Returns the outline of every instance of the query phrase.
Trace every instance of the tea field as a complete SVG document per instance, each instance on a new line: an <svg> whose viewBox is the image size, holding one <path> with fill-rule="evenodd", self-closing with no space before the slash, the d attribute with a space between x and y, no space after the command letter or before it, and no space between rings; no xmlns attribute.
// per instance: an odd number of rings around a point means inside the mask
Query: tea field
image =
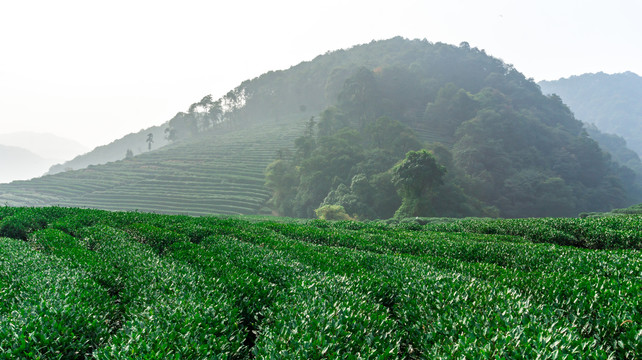
<svg viewBox="0 0 642 360"><path fill-rule="evenodd" d="M438 224L401 224L311 221L237 217L196 217L55 207L37 208L0 207L0 359L506 359L637 359L642 353L642 217L630 215L578 219L463 220Z"/></svg>
<svg viewBox="0 0 642 360"><path fill-rule="evenodd" d="M130 158L73 171L69 171L25 181L17 181L7 184L0 184L0 205L19 206L59 206L129 211L141 211L171 214L206 215L213 214L271 214L265 204L272 194L265 186L265 167L274 160L279 149L292 147L295 138L302 134L305 120L299 116L285 119L264 121L257 124L222 124L187 141L179 142Z"/></svg>

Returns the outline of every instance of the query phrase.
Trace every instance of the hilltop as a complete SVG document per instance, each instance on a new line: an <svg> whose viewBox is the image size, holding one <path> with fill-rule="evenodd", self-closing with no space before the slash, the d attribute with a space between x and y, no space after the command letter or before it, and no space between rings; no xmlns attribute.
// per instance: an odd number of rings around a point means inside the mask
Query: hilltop
<svg viewBox="0 0 642 360"><path fill-rule="evenodd" d="M400 204L386 171L403 159L407 151L427 148L445 170L442 183L415 208L423 215L470 216L571 216L583 211L606 211L632 204L640 195L626 167L611 160L588 135L559 97L542 95L539 86L509 65L465 43L456 46L419 40L395 38L330 52L285 70L273 71L244 82L218 100L206 95L157 129L152 150L127 158L120 147L120 159L109 163L0 186L0 201L12 205L58 205L118 210L139 210L196 215L211 214L287 214L288 210L297 216L310 216L321 203L336 203L356 197L354 180L390 195L379 213L358 215L365 217L390 216ZM265 168L276 158L299 172L280 179L297 179L286 186L265 178ZM135 142L145 147L146 129ZM169 144L158 149L156 141L162 138ZM275 197L276 193L285 191L287 197ZM299 205L291 207L290 194Z"/></svg>

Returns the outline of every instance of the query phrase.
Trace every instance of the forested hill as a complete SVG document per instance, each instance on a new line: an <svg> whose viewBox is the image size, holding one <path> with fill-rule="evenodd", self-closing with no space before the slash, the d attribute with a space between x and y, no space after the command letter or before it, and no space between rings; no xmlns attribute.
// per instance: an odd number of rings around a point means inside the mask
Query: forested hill
<svg viewBox="0 0 642 360"><path fill-rule="evenodd" d="M603 73L587 74L551 81L543 81L539 83L544 93L554 93L559 95L572 110L577 118L585 122L594 124L603 132L616 134L623 137L630 148L642 157L642 78L633 72L626 72L617 74L607 74Z"/></svg>
<svg viewBox="0 0 642 360"><path fill-rule="evenodd" d="M569 216L595 208L611 208L619 204L637 202L641 196L632 170L613 161L588 135L582 123L576 119L559 97L543 95L538 85L509 65L463 43L458 47L441 44L394 39L383 43L362 46L357 49L371 51L372 58L381 60L378 66L362 66L346 80L336 102L319 116L318 123L310 122L310 131L295 142L295 151L290 158L276 160L268 169L268 186L274 191L270 204L282 214L307 217L328 213L333 205L341 205L345 211L344 217L373 218L420 216ZM428 153L405 153L422 148L430 149Z"/></svg>
<svg viewBox="0 0 642 360"><path fill-rule="evenodd" d="M342 205L350 215L363 218L390 217L401 208L400 214L422 216L466 216L470 215L511 216L564 216L586 211L602 211L626 206L639 198L630 170L615 163L587 135L585 129L558 97L542 95L539 86L505 63L463 43L458 46L395 38L331 52L284 70L270 72L242 83L219 100L207 95L167 122L162 135L173 144L108 164L0 186L0 201L13 205L58 205L195 214L220 213L273 213L310 217L320 205ZM413 161L422 163L417 169L434 169L427 174L413 174ZM429 151L409 153L426 147Z"/></svg>

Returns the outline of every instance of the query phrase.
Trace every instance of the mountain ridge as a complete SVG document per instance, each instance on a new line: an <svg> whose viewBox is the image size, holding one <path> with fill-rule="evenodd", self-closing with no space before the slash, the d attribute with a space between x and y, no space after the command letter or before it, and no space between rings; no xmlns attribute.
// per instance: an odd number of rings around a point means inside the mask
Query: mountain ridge
<svg viewBox="0 0 642 360"><path fill-rule="evenodd" d="M642 156L642 101L642 77L632 72L628 71L622 73L608 74L603 72L582 74L550 81L542 81L538 83L544 93L557 93L573 111L577 118L587 123L595 124L602 132L615 134L624 138L631 149L635 151L638 155Z"/></svg>

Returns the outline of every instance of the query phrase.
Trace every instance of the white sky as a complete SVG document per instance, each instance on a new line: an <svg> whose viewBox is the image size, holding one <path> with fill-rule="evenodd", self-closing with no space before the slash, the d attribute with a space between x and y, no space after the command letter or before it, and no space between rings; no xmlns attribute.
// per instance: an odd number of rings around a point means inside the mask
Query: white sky
<svg viewBox="0 0 642 360"><path fill-rule="evenodd" d="M610 73L629 71L642 75L642 0L527 0L353 1L346 0L290 1L214 1L178 0L174 1L0 0L0 133L23 131L48 132L76 140L91 147L107 143L128 133L162 123L208 94L219 97L245 80L271 70L284 69L328 51L396 36L456 44L465 41L513 65L527 76L539 81L598 71Z"/></svg>

